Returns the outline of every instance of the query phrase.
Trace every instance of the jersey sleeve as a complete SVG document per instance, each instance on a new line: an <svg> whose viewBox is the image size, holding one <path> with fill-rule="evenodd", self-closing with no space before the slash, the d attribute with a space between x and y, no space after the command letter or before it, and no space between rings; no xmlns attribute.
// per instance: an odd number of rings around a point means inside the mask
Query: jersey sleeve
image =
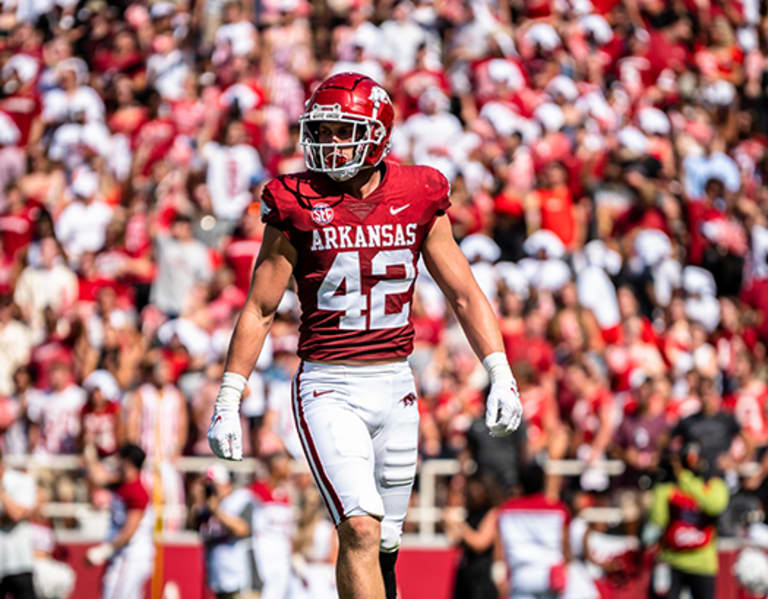
<svg viewBox="0 0 768 599"><path fill-rule="evenodd" d="M426 167L425 178L425 186L429 203L425 216L430 229L437 217L444 215L450 206L450 183L444 175L434 168Z"/></svg>
<svg viewBox="0 0 768 599"><path fill-rule="evenodd" d="M119 493L121 495L127 510L145 510L149 503L149 498L145 489L139 484L130 484L123 487Z"/></svg>
<svg viewBox="0 0 768 599"><path fill-rule="evenodd" d="M272 226L283 232L287 237L290 228L290 224L284 213L280 208L275 185L276 179L267 184L262 191L260 206L261 218L264 223Z"/></svg>

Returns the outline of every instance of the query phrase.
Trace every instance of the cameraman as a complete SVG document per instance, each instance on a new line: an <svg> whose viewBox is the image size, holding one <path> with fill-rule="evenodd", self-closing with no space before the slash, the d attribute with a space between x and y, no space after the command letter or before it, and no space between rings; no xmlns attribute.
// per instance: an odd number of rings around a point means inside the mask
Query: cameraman
<svg viewBox="0 0 768 599"><path fill-rule="evenodd" d="M715 475L707 460L702 458L699 446L692 442L684 447L681 455L673 454L669 459L668 481L655 484L648 522L644 531L643 540L646 545L659 541L661 548L657 558L658 562L653 572L650 597L655 598L677 599L684 588L688 589L693 599L715 599L715 579L718 569L718 559L716 543L716 519L727 507L729 500L728 486L719 475Z"/></svg>
<svg viewBox="0 0 768 599"><path fill-rule="evenodd" d="M196 517L196 527L201 535L204 548L207 586L214 592L217 599L232 599L243 590L249 588L251 567L248 562L248 542L252 505L251 493L245 489L234 490L229 472L222 464L214 464L207 470L204 480L204 502L198 506Z"/></svg>

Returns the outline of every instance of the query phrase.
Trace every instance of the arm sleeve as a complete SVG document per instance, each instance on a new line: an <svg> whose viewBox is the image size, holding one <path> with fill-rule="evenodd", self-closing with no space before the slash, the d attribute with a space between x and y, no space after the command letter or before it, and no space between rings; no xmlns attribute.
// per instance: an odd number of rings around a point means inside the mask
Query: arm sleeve
<svg viewBox="0 0 768 599"><path fill-rule="evenodd" d="M720 478L713 478L705 483L702 479L697 477L691 471L685 470L680 475L678 481L678 485L683 492L693 497L704 512L710 516L716 516L722 513L727 507L729 498L728 489L724 481Z"/></svg>

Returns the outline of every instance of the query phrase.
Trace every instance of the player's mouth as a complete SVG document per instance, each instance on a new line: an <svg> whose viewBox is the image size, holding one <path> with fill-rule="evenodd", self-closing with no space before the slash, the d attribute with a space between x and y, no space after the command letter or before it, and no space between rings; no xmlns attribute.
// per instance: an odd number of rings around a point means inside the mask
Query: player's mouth
<svg viewBox="0 0 768 599"><path fill-rule="evenodd" d="M342 167L348 162L348 158L340 151L336 150L326 155L325 158L326 167L331 169L336 168Z"/></svg>

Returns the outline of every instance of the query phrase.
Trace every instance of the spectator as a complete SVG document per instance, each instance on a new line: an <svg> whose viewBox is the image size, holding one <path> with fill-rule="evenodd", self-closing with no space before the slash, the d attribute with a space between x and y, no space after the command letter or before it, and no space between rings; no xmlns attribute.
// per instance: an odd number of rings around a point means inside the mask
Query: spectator
<svg viewBox="0 0 768 599"><path fill-rule="evenodd" d="M56 235L64 247L70 260L79 263L81 257L84 252L97 252L103 248L106 237L106 231L112 217L113 209L97 197L99 185L99 178L97 174L87 169L80 169L75 174L72 187L73 201L69 203L59 216L56 225Z"/></svg>
<svg viewBox="0 0 768 599"><path fill-rule="evenodd" d="M141 482L141 471L146 454L137 446L129 443L119 447L119 468L117 472L111 472L93 460L95 456L86 454L89 479L96 485L114 487L109 535L107 542L93 546L86 552L86 561L93 566L107 565L102 584L102 596L111 597L117 593L129 599L137 599L143 595L144 585L152 572L154 545L152 540L153 516L147 492Z"/></svg>
<svg viewBox="0 0 768 599"><path fill-rule="evenodd" d="M13 391L13 374L17 368L28 363L31 353L33 342L32 332L24 322L18 318L18 313L11 297L3 294L0 298L0 395L10 395Z"/></svg>
<svg viewBox="0 0 768 599"><path fill-rule="evenodd" d="M202 146L201 155L207 164L206 180L212 203L214 215L229 222L232 226L239 221L252 199L251 189L263 179L262 163L258 153L247 141L245 125L238 121L232 121L226 125L223 145L213 141L199 141Z"/></svg>
<svg viewBox="0 0 768 599"><path fill-rule="evenodd" d="M338 596L336 585L335 563L338 550L338 539L335 527L328 519L321 496L314 488L308 487L302 497L303 501L297 523L293 546L291 589L288 596L297 599L333 599Z"/></svg>
<svg viewBox="0 0 768 599"><path fill-rule="evenodd" d="M253 532L252 543L257 574L261 584L261 599L278 599L285 596L289 589L292 548L292 540L295 525L291 500L286 486L290 476L290 462L286 453L278 452L264 457L268 471L266 479L257 481L250 487L254 503L251 528Z"/></svg>
<svg viewBox="0 0 768 599"><path fill-rule="evenodd" d="M234 489L231 480L231 474L219 463L211 466L206 472L204 482L204 503L194 507L196 514L196 527L200 532L204 547L207 586L215 594L217 599L227 599L250 587L249 575L251 570L248 558L246 538L250 535L250 524L252 508L252 500L249 491L243 488Z"/></svg>
<svg viewBox="0 0 768 599"><path fill-rule="evenodd" d="M15 288L14 301L21 309L25 320L38 335L42 332L43 324L43 310L47 307L52 308L56 314L61 314L71 307L77 295L77 277L63 262L61 254L55 238L48 237L41 240L40 245L40 267L27 266L20 275Z"/></svg>
<svg viewBox="0 0 768 599"><path fill-rule="evenodd" d="M527 458L527 448L525 443L527 432L527 426L524 422L513 434L503 437L490 437L487 433L484 417L477 417L471 423L466 433L468 455L475 461L480 472L490 474L505 494L513 491L520 481L519 477L521 468Z"/></svg>
<svg viewBox="0 0 768 599"><path fill-rule="evenodd" d="M156 362L143 364L145 382L125 399L125 440L138 445L149 459L142 473L142 484L154 493L157 486L161 486L161 495L165 506L184 505L184 488L181 476L174 466L174 461L181 455L186 442L188 430L187 402L171 379L171 366L166 359L159 358ZM166 518L166 526L174 530L181 526L180 516Z"/></svg>
<svg viewBox="0 0 768 599"><path fill-rule="evenodd" d="M36 505L37 499L34 479L26 473L7 468L0 453L0 593L4 596L10 595L14 599L35 599L36 595L33 584L33 547L32 532L29 527L28 521Z"/></svg>
<svg viewBox="0 0 768 599"><path fill-rule="evenodd" d="M526 465L521 474L522 495L509 500L499 508L497 540L501 548L504 561L494 563L494 580L499 588L499 594L510 598L555 595L561 593L565 587L565 575L566 563L571 559L568 532L570 521L570 511L561 501L548 499L544 494L544 473L540 466L531 463Z"/></svg>
<svg viewBox="0 0 768 599"><path fill-rule="evenodd" d="M650 509L649 523L643 534L647 541L660 539L661 548L652 581L652 596L676 599L686 587L694 599L713 599L715 595L715 576L718 570L718 560L716 546L715 518L725 511L729 500L727 488L722 478L710 475L711 467L695 445L689 444L683 447L682 459L675 454L670 458L673 477L671 481L657 484L654 488L653 502Z"/></svg>
<svg viewBox="0 0 768 599"><path fill-rule="evenodd" d="M86 392L73 382L73 373L69 364L57 360L50 366L50 388L44 391L37 391L28 396L27 414L31 422L39 427L40 435L39 444L34 449L39 452L53 455L77 453L80 430L80 413L86 401Z"/></svg>
<svg viewBox="0 0 768 599"><path fill-rule="evenodd" d="M210 279L211 273L208 254L203 244L193 238L190 217L179 212L173 218L170 231L171 236L159 235L156 239L156 249L157 271L150 298L157 307L172 319L183 313L189 294L196 283L205 283Z"/></svg>
<svg viewBox="0 0 768 599"><path fill-rule="evenodd" d="M451 540L462 549L462 556L455 575L453 595L455 599L463 598L472 599L496 599L497 591L491 577L494 544L498 522L498 506L500 502L499 487L491 475L471 475L465 482L466 519L458 519L452 511L447 512L445 518L446 532Z"/></svg>
<svg viewBox="0 0 768 599"><path fill-rule="evenodd" d="M713 381L706 379L701 380L698 391L702 404L700 411L680 421L670 432L671 439L679 438L684 446L693 443L698 444L701 471L710 476L714 473L731 469L737 464L731 449L736 438L740 438L744 444L739 460L743 460L745 456L751 455L752 442L748 435L744 433L732 414L721 411L722 399Z"/></svg>
<svg viewBox="0 0 768 599"><path fill-rule="evenodd" d="M94 371L83 382L84 389L88 394L87 402L81 410L81 417L79 451L95 450L101 458L114 454L122 443L123 437L120 405L117 401L119 397L119 389L116 381L112 375L105 371Z"/></svg>

